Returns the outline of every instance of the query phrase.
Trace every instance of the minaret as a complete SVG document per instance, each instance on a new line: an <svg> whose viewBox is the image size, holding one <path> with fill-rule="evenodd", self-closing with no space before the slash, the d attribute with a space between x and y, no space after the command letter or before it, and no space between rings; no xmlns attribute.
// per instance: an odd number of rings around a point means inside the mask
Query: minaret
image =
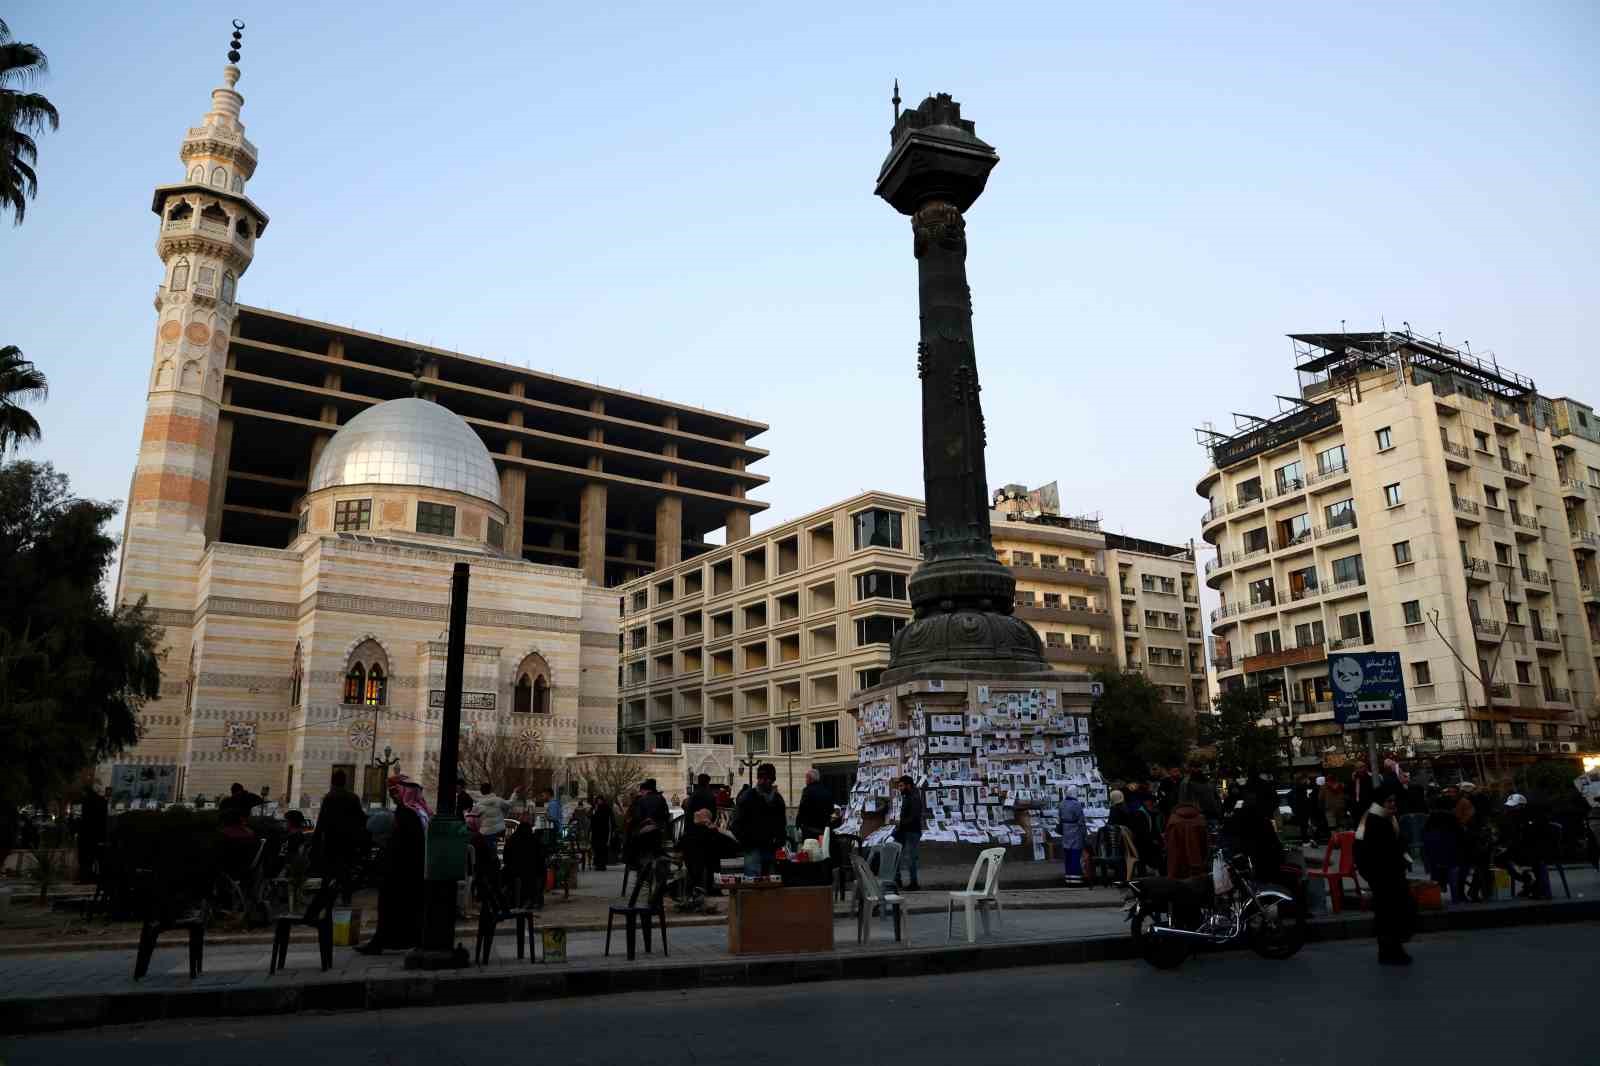
<svg viewBox="0 0 1600 1066"><path fill-rule="evenodd" d="M183 140L179 155L187 174L182 182L156 187L151 208L160 219L156 247L165 272L154 301L158 315L143 436L130 494L118 594L119 603L146 594L157 608L192 610L192 576L201 551L218 533L232 425L222 416L224 368L236 309L238 282L252 261L255 242L267 225L267 216L245 195L246 185L255 171L258 150L245 136L240 117L243 98L236 90L243 23L235 19L222 86L211 91L212 107Z"/></svg>

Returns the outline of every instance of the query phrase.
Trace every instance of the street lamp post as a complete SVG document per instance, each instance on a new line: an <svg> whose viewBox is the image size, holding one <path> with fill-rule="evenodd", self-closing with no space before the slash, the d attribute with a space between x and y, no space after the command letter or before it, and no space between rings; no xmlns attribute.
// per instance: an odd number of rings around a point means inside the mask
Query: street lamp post
<svg viewBox="0 0 1600 1066"><path fill-rule="evenodd" d="M787 799L790 805L795 804L793 774L793 752L795 744L790 742L789 731L792 727L793 712L799 703L798 699L791 698L786 701L785 734L787 752L786 755L788 767L788 790ZM793 740L799 740L796 736Z"/></svg>
<svg viewBox="0 0 1600 1066"><path fill-rule="evenodd" d="M383 751L384 758L377 759L375 752L371 763L383 771L379 789L382 809L387 809L387 791L386 782L392 771L392 767L398 766L399 760L392 757L392 747L385 744Z"/></svg>

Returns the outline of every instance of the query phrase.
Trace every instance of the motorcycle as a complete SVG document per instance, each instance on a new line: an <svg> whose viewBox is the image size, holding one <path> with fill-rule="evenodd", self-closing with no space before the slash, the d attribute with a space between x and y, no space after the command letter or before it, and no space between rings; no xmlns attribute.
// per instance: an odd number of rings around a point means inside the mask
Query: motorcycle
<svg viewBox="0 0 1600 1066"><path fill-rule="evenodd" d="M1158 969L1177 969L1199 945L1226 946L1242 939L1260 956L1278 961L1297 954L1305 939L1294 897L1276 889L1256 888L1249 876L1251 872L1248 857L1237 855L1220 860L1225 876L1204 875L1183 879L1148 877L1124 883L1126 919L1144 960ZM1223 891L1217 891L1217 880L1223 882Z"/></svg>

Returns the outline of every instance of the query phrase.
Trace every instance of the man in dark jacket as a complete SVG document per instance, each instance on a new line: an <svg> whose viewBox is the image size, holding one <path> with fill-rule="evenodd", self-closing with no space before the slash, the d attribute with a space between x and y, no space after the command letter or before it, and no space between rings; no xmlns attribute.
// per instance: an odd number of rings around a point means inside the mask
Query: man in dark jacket
<svg viewBox="0 0 1600 1066"><path fill-rule="evenodd" d="M786 809L784 799L776 788L776 766L770 762L758 766L756 787L746 790L737 803L735 817L735 834L745 851L745 876L750 877L769 875L774 870L776 851L786 838Z"/></svg>
<svg viewBox="0 0 1600 1066"><path fill-rule="evenodd" d="M100 793L97 785L91 782L84 790L82 798L82 814L78 829L78 883L94 882L102 846L106 839L108 823L108 802Z"/></svg>
<svg viewBox="0 0 1600 1066"><path fill-rule="evenodd" d="M242 819L248 819L253 809L265 802L260 795L247 791L241 783L235 782L230 786L230 795L218 804L219 810L231 807L238 808Z"/></svg>
<svg viewBox="0 0 1600 1066"><path fill-rule="evenodd" d="M892 835L901 845L900 870L906 874L909 880L905 884L906 891L918 891L920 886L918 882L921 838L923 831L923 799L913 780L908 774L901 777L898 783L902 796L899 818Z"/></svg>
<svg viewBox="0 0 1600 1066"><path fill-rule="evenodd" d="M646 862L660 855L665 845L671 822L670 808L657 789L657 782L652 778L641 783L638 793L627 813L624 846L624 862L642 870Z"/></svg>
<svg viewBox="0 0 1600 1066"><path fill-rule="evenodd" d="M363 850L368 847L367 813L361 800L346 787L347 779L342 769L332 773L330 790L323 798L318 811L312 844L314 860L324 877L339 883L343 902L349 903L354 886L351 882L353 869Z"/></svg>
<svg viewBox="0 0 1600 1066"><path fill-rule="evenodd" d="M814 768L806 770L805 785L797 812L796 821L803 838L812 837L820 838L830 824L833 812L832 792L820 781L820 773Z"/></svg>
<svg viewBox="0 0 1600 1066"><path fill-rule="evenodd" d="M685 830L694 825L695 815L701 809L710 810L714 822L717 808L716 794L711 785L711 780L708 774L699 774L695 787L686 801L684 809L684 824Z"/></svg>
<svg viewBox="0 0 1600 1066"><path fill-rule="evenodd" d="M1376 787L1371 794L1374 802L1361 816L1356 833L1355 856L1358 871L1372 889L1375 932L1379 947L1378 962L1387 965L1408 965L1413 961L1402 945L1412 934L1413 906L1407 882L1406 849L1399 828L1397 815L1399 792L1393 784Z"/></svg>

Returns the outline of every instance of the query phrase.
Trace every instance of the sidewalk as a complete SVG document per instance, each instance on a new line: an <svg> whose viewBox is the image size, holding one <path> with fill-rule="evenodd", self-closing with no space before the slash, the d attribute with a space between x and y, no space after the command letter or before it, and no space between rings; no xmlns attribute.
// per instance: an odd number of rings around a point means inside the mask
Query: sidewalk
<svg viewBox="0 0 1600 1066"><path fill-rule="evenodd" d="M514 932L503 925L488 966L436 973L409 972L399 954L370 958L338 948L331 972L318 971L314 941L307 930L296 930L285 970L269 978L267 945L207 945L204 975L190 981L183 936L171 934L159 945L148 978L132 982L132 951L69 952L0 958L0 1032L25 1032L166 1019L512 1001L602 994L644 988L714 987L956 972L1029 965L1082 963L1133 957L1120 910L1103 906L1023 910L1010 907L993 932L973 945L964 944L958 915L956 941L946 942L943 920L923 905L908 922L909 942L895 944L887 921L874 922L872 943L856 946L854 922L835 921L833 951L808 955L735 957L728 954L725 927L669 923L670 956L640 953L635 962L626 961L620 929L606 958L603 933L581 932L568 936L568 962L554 965L515 959ZM1589 884L1588 898L1552 902L1502 902L1424 914L1423 932L1600 919L1600 902ZM1370 936L1369 916L1349 914L1312 922L1312 941Z"/></svg>

